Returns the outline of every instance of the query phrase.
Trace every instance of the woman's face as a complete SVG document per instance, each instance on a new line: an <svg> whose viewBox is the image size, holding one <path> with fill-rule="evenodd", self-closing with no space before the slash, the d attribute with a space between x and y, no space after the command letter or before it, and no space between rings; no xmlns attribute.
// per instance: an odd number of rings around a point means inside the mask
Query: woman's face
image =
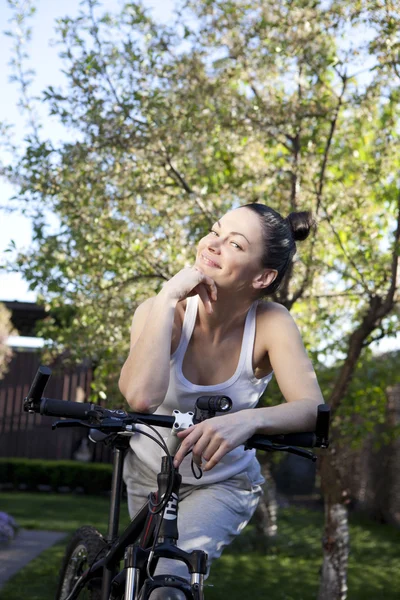
<svg viewBox="0 0 400 600"><path fill-rule="evenodd" d="M252 288L252 282L255 277L262 272L263 238L261 224L258 215L247 208L241 207L227 213L213 224L210 232L199 241L195 266L215 280L218 287L239 289Z"/></svg>

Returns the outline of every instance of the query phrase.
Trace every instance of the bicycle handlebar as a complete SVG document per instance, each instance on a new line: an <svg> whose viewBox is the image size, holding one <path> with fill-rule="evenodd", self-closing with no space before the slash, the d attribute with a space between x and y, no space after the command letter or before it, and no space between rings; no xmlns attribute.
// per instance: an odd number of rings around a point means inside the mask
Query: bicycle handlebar
<svg viewBox="0 0 400 600"><path fill-rule="evenodd" d="M41 397L43 393L51 374L51 370L47 367L40 365L27 396L24 400L24 411L37 412L43 415L72 418L83 421L90 420L95 421L105 417L110 425L114 422L121 421L125 424L132 424L139 421L155 426L171 428L175 417L143 413L127 413L121 410L109 410L94 404L61 400ZM273 445L294 446L307 448L322 447L326 448L328 444L330 409L326 404L320 404L318 408L315 432L305 432L273 435L257 434L253 436L246 442L245 447L265 450L272 449Z"/></svg>

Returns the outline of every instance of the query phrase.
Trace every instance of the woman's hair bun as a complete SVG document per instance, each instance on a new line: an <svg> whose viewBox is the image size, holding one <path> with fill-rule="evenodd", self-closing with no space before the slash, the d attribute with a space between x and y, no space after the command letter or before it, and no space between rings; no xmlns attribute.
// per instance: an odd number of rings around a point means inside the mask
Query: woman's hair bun
<svg viewBox="0 0 400 600"><path fill-rule="evenodd" d="M293 237L295 241L300 241L304 240L309 236L310 230L316 226L315 220L311 212L307 211L301 212L293 212L288 215L287 219L289 223L292 233Z"/></svg>

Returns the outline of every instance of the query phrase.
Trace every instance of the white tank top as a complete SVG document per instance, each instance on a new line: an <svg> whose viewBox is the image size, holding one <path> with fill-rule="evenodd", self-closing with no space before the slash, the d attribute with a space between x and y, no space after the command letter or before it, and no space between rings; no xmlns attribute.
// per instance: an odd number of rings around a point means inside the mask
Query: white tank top
<svg viewBox="0 0 400 600"><path fill-rule="evenodd" d="M258 300L253 303L246 316L244 331L239 361L235 372L227 381L214 385L200 385L194 384L187 380L182 371L182 364L195 324L198 306L198 295L187 298L186 308L180 342L175 352L170 357L170 382L164 401L157 409L154 414L165 415L172 415L172 410L177 409L183 412L193 411L197 398L203 395L225 395L230 397L233 404L230 412L234 412L255 407L272 377L272 373L265 377L259 379L254 376L252 365L252 361L256 324L256 315ZM197 485L204 485L227 479L237 474L246 468L254 456L255 450L245 450L242 444L225 455L221 461L211 470L203 473L202 478L198 480L194 478L191 468L191 454L185 457L181 464L180 469L183 483ZM138 457L153 473L158 473L160 469L162 449L147 437L138 433L131 437L130 445ZM163 428L157 428L163 437L167 437L170 430ZM143 430L152 433L150 429L143 426Z"/></svg>

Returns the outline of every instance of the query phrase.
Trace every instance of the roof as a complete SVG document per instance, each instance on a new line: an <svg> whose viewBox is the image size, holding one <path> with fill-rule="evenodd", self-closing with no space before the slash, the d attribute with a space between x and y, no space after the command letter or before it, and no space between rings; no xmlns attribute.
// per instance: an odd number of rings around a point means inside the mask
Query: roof
<svg viewBox="0 0 400 600"><path fill-rule="evenodd" d="M11 320L13 325L18 331L21 336L28 336L35 337L35 325L37 321L45 318L48 314L45 310L43 306L30 302L8 301L1 301L11 313Z"/></svg>

